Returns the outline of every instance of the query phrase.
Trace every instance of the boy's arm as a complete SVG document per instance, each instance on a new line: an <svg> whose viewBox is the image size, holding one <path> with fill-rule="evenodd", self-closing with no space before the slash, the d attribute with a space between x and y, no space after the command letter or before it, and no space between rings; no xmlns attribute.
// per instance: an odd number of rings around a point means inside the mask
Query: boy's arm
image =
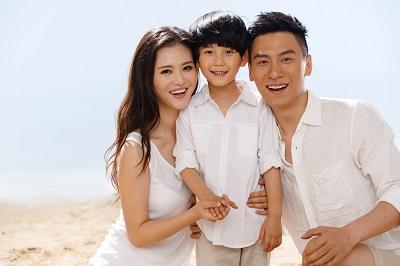
<svg viewBox="0 0 400 266"><path fill-rule="evenodd" d="M270 252L281 244L282 240L282 226L281 222L282 208L281 183L280 182L280 172L279 168L273 167L263 174L268 200L268 214L265 221L262 226L260 231L260 235L259 239L264 242L264 249L266 252Z"/></svg>
<svg viewBox="0 0 400 266"><path fill-rule="evenodd" d="M185 168L180 174L181 177L184 182L188 187L196 196L202 200L211 200L216 198L217 196L208 188L203 179L200 175L195 169L191 168Z"/></svg>
<svg viewBox="0 0 400 266"><path fill-rule="evenodd" d="M280 172L279 168L275 168L273 167L265 173L263 175L268 201L268 217L281 220L282 212L282 200L281 189Z"/></svg>

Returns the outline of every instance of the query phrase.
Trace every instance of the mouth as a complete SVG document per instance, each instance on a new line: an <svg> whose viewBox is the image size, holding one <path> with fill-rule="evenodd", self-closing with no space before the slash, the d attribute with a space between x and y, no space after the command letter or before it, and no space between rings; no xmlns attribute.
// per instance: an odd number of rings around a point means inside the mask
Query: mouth
<svg viewBox="0 0 400 266"><path fill-rule="evenodd" d="M287 88L289 84L278 84L276 85L268 85L265 87L269 90L273 92L278 92L282 91Z"/></svg>
<svg viewBox="0 0 400 266"><path fill-rule="evenodd" d="M227 71L209 71L214 75L219 76L223 76L227 73L229 72Z"/></svg>
<svg viewBox="0 0 400 266"><path fill-rule="evenodd" d="M168 92L172 95L172 96L177 97L179 98L184 96L186 93L188 89L189 88L178 88L180 89L176 89Z"/></svg>

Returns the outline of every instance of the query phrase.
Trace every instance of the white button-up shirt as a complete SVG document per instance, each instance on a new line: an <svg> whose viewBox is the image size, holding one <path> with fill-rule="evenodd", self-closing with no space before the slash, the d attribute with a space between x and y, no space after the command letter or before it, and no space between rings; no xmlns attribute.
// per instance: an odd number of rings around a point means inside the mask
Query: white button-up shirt
<svg viewBox="0 0 400 266"><path fill-rule="evenodd" d="M283 167L282 181L284 221L288 230L294 239L298 250L302 252L307 242L299 237L309 229L319 226L328 226L339 227L349 223L371 211L376 205L378 201L384 201L391 204L400 212L400 154L394 143L394 135L391 129L372 106L363 102L327 99L319 99L308 92L308 101L306 109L300 121L292 140L292 166L285 163ZM382 249L400 252L400 229L397 227L385 233L365 241L366 244ZM280 141L281 155L283 160L285 151L284 143Z"/></svg>
<svg viewBox="0 0 400 266"><path fill-rule="evenodd" d="M250 192L262 189L258 184L259 175L273 166L281 167L281 160L273 142L273 131L275 126L271 111L258 101L257 97L243 81L237 84L241 90L240 95L227 112L225 116L210 96L208 86L204 87L198 94L194 95L186 109L181 112L177 120L177 141L174 151L176 159L176 169L178 173L187 168L193 168L198 171L211 191L218 196L225 193L238 205L238 209L231 209L229 215L222 220L214 223L201 219L198 224L209 241L216 245L221 245L233 248L239 248L252 245L257 241L260 229L265 217L255 214L255 210L247 207L246 203ZM267 121L267 126L263 126L263 138L259 139L259 124L260 120ZM260 166L258 161L260 156Z"/></svg>

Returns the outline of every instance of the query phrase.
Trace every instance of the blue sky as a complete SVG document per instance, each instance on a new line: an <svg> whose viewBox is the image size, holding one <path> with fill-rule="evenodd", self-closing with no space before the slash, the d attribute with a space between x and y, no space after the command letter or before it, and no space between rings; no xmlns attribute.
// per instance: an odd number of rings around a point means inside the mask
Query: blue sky
<svg viewBox="0 0 400 266"><path fill-rule="evenodd" d="M105 149L113 141L115 112L125 91L129 66L135 47L141 36L150 28L161 25L175 25L186 29L199 16L212 10L229 10L241 15L249 24L260 11L281 11L298 17L309 29L309 45L314 64L313 75L307 79L307 87L318 96L362 99L374 103L399 136L400 132L400 87L399 83L400 39L397 27L400 15L400 5L398 1L255 1L144 1L139 4L135 1L63 1L21 1L1 0L0 5L0 109L1 135L0 180L16 179L8 187L26 185L26 180L40 187L44 182L54 184L55 190L64 186L67 179L58 176L70 176L77 185L92 186L94 178L105 179L103 157ZM242 79L247 79L247 70L242 70L238 76Z"/></svg>

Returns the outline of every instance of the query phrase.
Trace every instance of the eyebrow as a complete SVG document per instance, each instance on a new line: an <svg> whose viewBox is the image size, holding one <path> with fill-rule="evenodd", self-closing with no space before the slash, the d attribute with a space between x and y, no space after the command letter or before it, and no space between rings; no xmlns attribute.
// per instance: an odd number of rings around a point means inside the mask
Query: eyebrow
<svg viewBox="0 0 400 266"><path fill-rule="evenodd" d="M173 65L164 65L162 66L156 68L159 69L173 68ZM194 64L194 62L192 61L189 61L182 63L182 67L184 65L190 64Z"/></svg>
<svg viewBox="0 0 400 266"><path fill-rule="evenodd" d="M267 54L261 53L263 52L258 52L257 54L253 56L253 59L262 58L269 57L269 55ZM288 54L295 54L295 51L292 49L288 49L284 51L280 53L279 52L279 56L285 55Z"/></svg>

